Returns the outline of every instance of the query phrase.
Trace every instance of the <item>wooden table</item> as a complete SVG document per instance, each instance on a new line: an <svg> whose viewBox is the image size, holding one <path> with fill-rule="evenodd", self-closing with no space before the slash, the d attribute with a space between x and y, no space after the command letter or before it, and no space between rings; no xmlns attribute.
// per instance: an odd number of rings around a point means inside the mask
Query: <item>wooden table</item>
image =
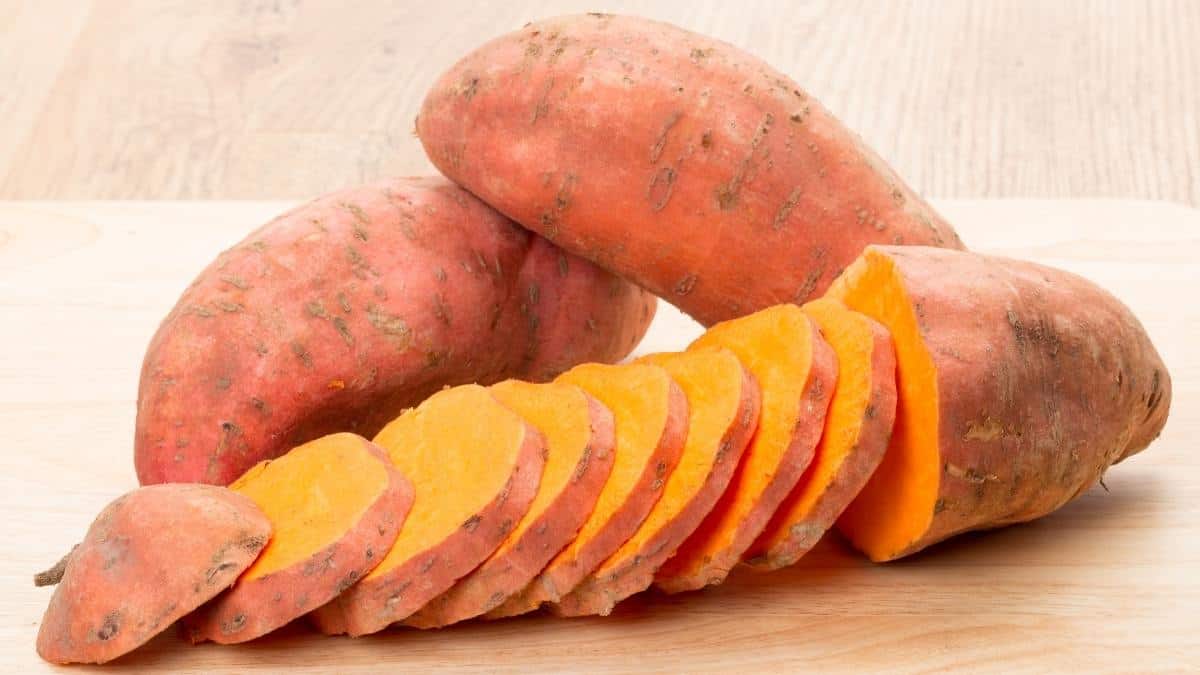
<svg viewBox="0 0 1200 675"><path fill-rule="evenodd" d="M859 133L923 194L946 197L1150 198L1200 205L1200 4L1195 0L678 0L430 0L304 0L0 0L0 199L307 199L349 184L431 170L410 131L424 93L441 72L479 43L541 17L589 11L636 12L717 37L749 50L794 78Z"/></svg>
<svg viewBox="0 0 1200 675"><path fill-rule="evenodd" d="M1148 327L1174 378L1175 398L1166 432L1149 450L1109 472L1106 491L1097 487L1052 516L1031 524L962 537L896 564L871 565L831 537L794 568L770 574L739 573L723 587L678 597L645 596L623 603L611 618L560 620L539 616L425 632L400 630L357 640L320 637L301 625L241 647L186 646L170 631L108 669L114 672L348 671L461 669L481 672L534 670L715 672L867 670L897 672L940 670L1114 672L1200 669L1200 456L1195 447L1200 419L1200 211L1158 203L1114 201L943 201L938 204L972 247L1022 256L1072 269L1099 281L1129 303ZM25 673L50 669L33 652L34 639L50 590L33 588L30 574L51 564L74 543L103 504L135 485L131 448L136 380L142 352L155 326L188 281L215 253L288 205L268 202L152 202L0 203L0 424L5 440L0 455L0 519L7 548L0 563L0 668ZM697 329L665 305L641 351L677 348Z"/></svg>

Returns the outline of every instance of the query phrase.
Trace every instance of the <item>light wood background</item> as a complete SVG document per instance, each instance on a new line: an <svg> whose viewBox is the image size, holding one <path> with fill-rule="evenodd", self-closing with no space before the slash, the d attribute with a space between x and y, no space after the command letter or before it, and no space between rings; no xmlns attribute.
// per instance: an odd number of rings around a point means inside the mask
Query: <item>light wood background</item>
<svg viewBox="0 0 1200 675"><path fill-rule="evenodd" d="M457 58L483 40L543 16L593 10L634 12L665 19L743 46L791 74L891 161L919 190L937 197L1131 197L1200 203L1200 0L930 0L907 2L868 0L674 0L659 2L604 0L383 0L357 3L340 0L0 0L0 199L168 199L305 198L382 175L431 171L410 129L427 85Z"/></svg>

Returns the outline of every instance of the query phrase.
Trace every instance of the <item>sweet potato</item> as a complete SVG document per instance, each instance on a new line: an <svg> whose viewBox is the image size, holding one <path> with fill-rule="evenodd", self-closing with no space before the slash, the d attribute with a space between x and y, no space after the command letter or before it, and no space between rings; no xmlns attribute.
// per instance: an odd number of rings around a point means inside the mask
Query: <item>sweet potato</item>
<svg viewBox="0 0 1200 675"><path fill-rule="evenodd" d="M870 247L830 289L829 295L884 324L892 334L897 354L898 404L893 436L883 462L838 522L839 530L874 561L886 561L908 554L960 532L1027 521L1048 514L1095 484L1110 465L1144 448L1163 429L1171 399L1171 381L1163 362L1139 322L1121 302L1089 281L1067 272L1013 259L922 247Z"/></svg>
<svg viewBox="0 0 1200 675"><path fill-rule="evenodd" d="M533 384L509 379L489 388L498 400L541 431L547 440L548 456L538 492L529 510L500 547L479 567L405 621L406 625L423 628L439 627L474 617L492 609L529 584L555 555L571 541L591 513L612 469L615 445L615 427L612 413L578 387L564 383Z"/></svg>
<svg viewBox="0 0 1200 675"><path fill-rule="evenodd" d="M535 610L544 603L557 601L573 589L635 533L662 494L664 486L680 458L687 434L688 406L684 393L663 368L644 364L613 366L584 364L564 373L556 381L577 385L612 411L615 420L616 446L613 468L594 508L574 540L553 558L542 573L523 590L486 615L489 619L510 616Z"/></svg>
<svg viewBox="0 0 1200 675"><path fill-rule="evenodd" d="M707 325L783 302L803 302L818 295L870 243L926 244L962 248L956 233L871 150L787 76L732 45L666 24L635 17L587 14L538 21L483 45L451 67L427 94L416 129L429 157L440 171L522 225L652 291Z"/></svg>
<svg viewBox="0 0 1200 675"><path fill-rule="evenodd" d="M890 335L881 324L831 299L823 298L805 304L802 309L816 324L836 355L839 363L838 377L814 459L791 493L780 506L756 541L746 552L747 563L763 569L776 569L793 564L810 549L833 524L866 483L884 456L892 432L896 403L895 353Z"/></svg>
<svg viewBox="0 0 1200 675"><path fill-rule="evenodd" d="M140 488L115 500L104 509L90 527L84 539L51 575L39 575L38 584L58 583L39 628L36 651L45 660L56 663L105 663L139 647L180 618L233 584L240 573L252 564L272 535L271 523L249 498L223 488L204 485L167 484Z"/></svg>
<svg viewBox="0 0 1200 675"><path fill-rule="evenodd" d="M760 388L762 400L758 430L744 453L728 488L700 526L656 574L655 586L670 593L691 590L723 581L795 485L813 458L837 376L837 364L833 351L797 305L784 304L714 326L695 341L689 350L718 346L731 350L754 376Z"/></svg>
<svg viewBox="0 0 1200 675"><path fill-rule="evenodd" d="M271 520L275 535L261 555L230 589L184 619L188 637L194 644L207 640L225 644L244 642L269 633L331 600L376 566L393 544L413 502L413 488L380 448L355 434L343 433L323 437L298 447L277 459L262 461L230 485L230 489L251 498Z"/></svg>
<svg viewBox="0 0 1200 675"><path fill-rule="evenodd" d="M142 484L170 481L228 484L256 463L310 440L340 430L371 436L389 420L447 384L496 382L510 376L544 381L579 361L617 361L635 345L653 315L652 296L524 231L463 190L439 178L396 179L334 193L281 216L223 254L194 281L159 328L146 353L139 390L134 460Z"/></svg>
<svg viewBox="0 0 1200 675"><path fill-rule="evenodd" d="M684 391L689 407L689 423L686 442L678 464L667 480L660 498L635 534L571 592L550 607L559 616L607 615L622 600L649 587L658 568L698 526L725 490L741 455L757 426L761 397L756 382L733 353L725 349L708 349L677 353L654 354L638 360L665 369Z"/></svg>
<svg viewBox="0 0 1200 675"><path fill-rule="evenodd" d="M543 435L478 385L464 385L439 392L387 425L374 439L415 487L415 503L396 541L376 568L332 601L311 613L314 623L326 634L346 633L355 636L376 632L413 614L487 559L500 545L530 508L539 486L547 447Z"/></svg>

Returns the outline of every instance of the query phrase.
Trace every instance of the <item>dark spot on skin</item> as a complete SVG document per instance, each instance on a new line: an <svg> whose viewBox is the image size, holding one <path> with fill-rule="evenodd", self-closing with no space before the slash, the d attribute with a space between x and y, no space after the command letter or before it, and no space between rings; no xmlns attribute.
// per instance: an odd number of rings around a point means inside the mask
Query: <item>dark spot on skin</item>
<svg viewBox="0 0 1200 675"><path fill-rule="evenodd" d="M240 290L246 290L250 288L249 284L245 280L240 277L232 275L228 275L226 276L221 276L220 280L231 285Z"/></svg>
<svg viewBox="0 0 1200 675"><path fill-rule="evenodd" d="M319 300L315 300L306 303L305 308L309 315L318 318L326 318L328 315L322 304Z"/></svg>
<svg viewBox="0 0 1200 675"><path fill-rule="evenodd" d="M298 342L291 342L290 346L293 353L297 358L299 358L305 368L313 368L313 362L311 356L307 351L304 345Z"/></svg>
<svg viewBox="0 0 1200 675"><path fill-rule="evenodd" d="M589 466L593 450L589 443L583 450L572 477L572 482L577 482L583 478L587 471Z"/></svg>
<svg viewBox="0 0 1200 675"><path fill-rule="evenodd" d="M261 398L253 397L251 400L253 407L261 413L265 415L270 415L270 411L269 407L265 401Z"/></svg>
<svg viewBox="0 0 1200 675"><path fill-rule="evenodd" d="M117 636L120 630L120 611L113 611L106 615L101 626L95 633L97 639L101 641L107 641Z"/></svg>
<svg viewBox="0 0 1200 675"><path fill-rule="evenodd" d="M354 343L354 338L348 327L346 321L341 317L333 317L332 324L347 346L352 346Z"/></svg>
<svg viewBox="0 0 1200 675"><path fill-rule="evenodd" d="M774 218L772 225L773 230L778 231L782 229L788 218L795 207L798 203L801 196L801 188L795 187L790 193L778 210Z"/></svg>
<svg viewBox="0 0 1200 675"><path fill-rule="evenodd" d="M869 420L873 420L876 416L877 412L874 404L869 404L865 409L864 413L864 417Z"/></svg>
<svg viewBox="0 0 1200 675"><path fill-rule="evenodd" d="M678 123L682 116L677 110L668 117L654 143L651 147L649 158L652 164L657 162L661 156L666 144L671 130Z"/></svg>
<svg viewBox="0 0 1200 675"><path fill-rule="evenodd" d="M228 313L237 313L243 311L243 305L240 304L222 300L218 300L213 303L222 311Z"/></svg>
<svg viewBox="0 0 1200 675"><path fill-rule="evenodd" d="M344 293L340 292L337 295L337 299L339 306L344 313L348 314L352 312L352 307L348 299Z"/></svg>
<svg viewBox="0 0 1200 675"><path fill-rule="evenodd" d="M244 613L239 613L227 622L221 622L221 630L223 634L228 635L236 632L242 629L246 623L246 617Z"/></svg>
<svg viewBox="0 0 1200 675"><path fill-rule="evenodd" d="M463 523L461 527L468 532L474 532L477 528L482 519L480 515L476 514L470 517Z"/></svg>
<svg viewBox="0 0 1200 675"><path fill-rule="evenodd" d="M276 592L272 597L272 602L277 603L281 602L283 598L282 592Z"/></svg>
<svg viewBox="0 0 1200 675"><path fill-rule="evenodd" d="M946 500L944 498L940 498L935 502L934 509L934 515L939 514L946 510L947 506Z"/></svg>
<svg viewBox="0 0 1200 675"><path fill-rule="evenodd" d="M352 586L357 582L359 574L357 570L353 570L340 580L336 588L336 594L340 595L342 593Z"/></svg>
<svg viewBox="0 0 1200 675"><path fill-rule="evenodd" d="M707 150L711 148L713 142L712 135L712 131L705 131L701 137L701 147Z"/></svg>
<svg viewBox="0 0 1200 675"><path fill-rule="evenodd" d="M377 304L370 304L367 309L367 315L369 323L396 344L401 349L407 347L411 339L411 330L403 318L388 312Z"/></svg>
<svg viewBox="0 0 1200 675"><path fill-rule="evenodd" d="M419 569L419 573L424 574L429 572L433 568L437 561L437 556L431 556L423 562Z"/></svg>
<svg viewBox="0 0 1200 675"><path fill-rule="evenodd" d="M513 524L512 519L505 519L500 525L498 529L500 536L506 535L510 530Z"/></svg>
<svg viewBox="0 0 1200 675"><path fill-rule="evenodd" d="M670 167L661 167L654 175L647 189L647 198L650 203L652 211L658 212L665 208L671 197L676 176L675 170Z"/></svg>
<svg viewBox="0 0 1200 675"><path fill-rule="evenodd" d="M213 585L216 580L224 573L237 567L237 564L233 562L224 562L209 568L206 572L206 583L209 585Z"/></svg>
<svg viewBox="0 0 1200 675"><path fill-rule="evenodd" d="M682 296L688 295L694 288L698 280L697 274L689 273L679 280L673 289L675 294Z"/></svg>
<svg viewBox="0 0 1200 675"><path fill-rule="evenodd" d="M202 318L210 318L216 315L214 312L206 307L198 305L194 305L186 312Z"/></svg>
<svg viewBox="0 0 1200 675"><path fill-rule="evenodd" d="M216 386L217 390L226 390L230 388L231 384L231 380L227 377L221 377L217 379Z"/></svg>
<svg viewBox="0 0 1200 675"><path fill-rule="evenodd" d="M296 610L301 610L306 608L308 604L309 598L307 594L304 594L296 598L295 604Z"/></svg>

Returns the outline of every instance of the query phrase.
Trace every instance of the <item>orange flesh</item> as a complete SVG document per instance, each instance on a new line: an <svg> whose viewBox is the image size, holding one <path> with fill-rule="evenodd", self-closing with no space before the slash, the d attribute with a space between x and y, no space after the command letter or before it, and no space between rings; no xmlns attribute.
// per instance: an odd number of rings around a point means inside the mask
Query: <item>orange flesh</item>
<svg viewBox="0 0 1200 675"><path fill-rule="evenodd" d="M636 361L662 367L675 381L684 393L689 405L689 421L688 434L678 464L664 485L662 495L634 535L593 574L598 577L638 554L649 541L680 514L699 490L704 487L717 459L722 440L735 424L742 397L743 369L737 357L727 350L701 350L687 353L662 353L645 356Z"/></svg>
<svg viewBox="0 0 1200 675"><path fill-rule="evenodd" d="M613 413L616 439L614 463L609 477L590 516L574 539L550 564L574 560L582 548L601 531L616 511L623 506L631 491L638 483L657 447L667 421L671 380L664 369L642 364L619 365L583 364L559 376L556 381L577 385L609 408Z"/></svg>
<svg viewBox="0 0 1200 675"><path fill-rule="evenodd" d="M315 553L336 542L353 527L388 486L389 476L383 462L368 450L362 438L352 434L342 433L323 437L300 446L277 459L259 462L228 487L252 499L273 523L274 533L267 546L253 564L243 573L242 580L252 580L305 561Z"/></svg>
<svg viewBox="0 0 1200 675"><path fill-rule="evenodd" d="M497 557L510 550L530 527L568 486L591 439L591 418L586 396L579 387L562 383L533 384L515 380L508 380L492 386L490 390L501 403L518 414L541 432L546 439L548 454L538 491L527 513L493 555Z"/></svg>
<svg viewBox="0 0 1200 675"><path fill-rule="evenodd" d="M912 305L894 264L887 256L869 249L835 282L826 295L878 321L890 330L895 344L897 361L897 410L891 441L884 458L871 479L838 521L839 528L855 546L876 561L891 559L900 554L924 534L931 524L939 486L939 432L938 391L935 365L923 341Z"/></svg>
<svg viewBox="0 0 1200 675"><path fill-rule="evenodd" d="M379 577L439 543L455 532L472 516L494 501L503 490L513 472L525 435L525 423L518 415L502 405L485 388L475 385L465 385L439 391L416 408L407 411L380 431L373 441L387 451L393 462L412 484L414 491L413 506L392 548L366 579Z"/></svg>
<svg viewBox="0 0 1200 675"><path fill-rule="evenodd" d="M817 325L823 336L833 349L839 361L839 374L826 417L822 436L811 463L793 491L779 508L755 544L745 555L752 557L788 539L791 526L807 519L821 496L828 490L842 463L857 444L866 408L871 403L874 334L865 317L848 309L835 299L823 298L805 304L802 309Z"/></svg>
<svg viewBox="0 0 1200 675"><path fill-rule="evenodd" d="M790 445L800 412L804 387L809 378L812 354L812 324L796 305L778 305L741 318L716 324L694 342L688 350L717 346L725 347L733 353L757 380L761 393L761 410L758 429L742 456L739 466L721 499L699 529L680 549L671 565L683 570L692 562L700 562L732 546L740 526L777 473Z"/></svg>

